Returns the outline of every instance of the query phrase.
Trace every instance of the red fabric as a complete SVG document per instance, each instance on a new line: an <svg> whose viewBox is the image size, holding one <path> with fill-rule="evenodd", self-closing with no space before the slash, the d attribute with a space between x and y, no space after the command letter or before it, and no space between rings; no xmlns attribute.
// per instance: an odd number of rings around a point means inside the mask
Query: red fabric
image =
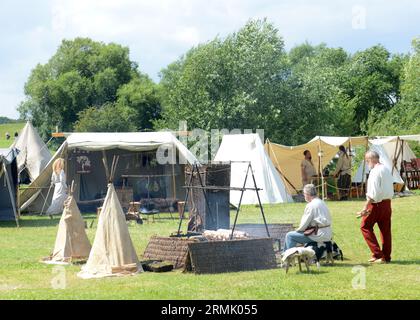
<svg viewBox="0 0 420 320"><path fill-rule="evenodd" d="M372 253L373 257L378 258L376 259L382 258L386 261L390 262L391 258L392 243L391 232L391 213L392 213L390 200L384 200L379 203L371 204L368 210L372 210L369 215L362 218L361 229L362 234L370 249ZM377 223L380 230L380 233L382 245L382 251L374 233L374 225Z"/></svg>

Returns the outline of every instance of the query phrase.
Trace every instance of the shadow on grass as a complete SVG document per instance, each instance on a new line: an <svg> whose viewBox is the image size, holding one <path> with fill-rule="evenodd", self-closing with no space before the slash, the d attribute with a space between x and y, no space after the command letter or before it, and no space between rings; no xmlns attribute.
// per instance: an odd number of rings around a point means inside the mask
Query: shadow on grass
<svg viewBox="0 0 420 320"><path fill-rule="evenodd" d="M412 264L416 265L420 265L420 260L392 260L390 263L390 265L395 265L393 264L400 265L412 265Z"/></svg>

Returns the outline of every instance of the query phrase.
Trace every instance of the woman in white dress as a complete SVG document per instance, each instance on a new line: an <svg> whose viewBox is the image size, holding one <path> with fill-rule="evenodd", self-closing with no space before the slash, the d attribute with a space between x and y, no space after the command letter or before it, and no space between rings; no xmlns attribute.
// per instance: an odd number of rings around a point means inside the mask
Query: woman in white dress
<svg viewBox="0 0 420 320"><path fill-rule="evenodd" d="M63 210L64 206L64 201L68 198L67 191L66 176L64 170L64 159L59 158L53 162L53 171L51 179L51 185L54 185L54 192L51 204L45 213L51 216L55 214L61 214Z"/></svg>

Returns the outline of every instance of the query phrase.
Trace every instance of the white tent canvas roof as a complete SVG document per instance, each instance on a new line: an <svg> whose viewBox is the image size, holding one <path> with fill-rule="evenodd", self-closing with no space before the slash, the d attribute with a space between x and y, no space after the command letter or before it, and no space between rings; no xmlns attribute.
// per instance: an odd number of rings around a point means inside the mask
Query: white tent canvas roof
<svg viewBox="0 0 420 320"><path fill-rule="evenodd" d="M188 163L192 164L198 162L195 156L170 132L130 132L128 133L75 133L67 134L66 140L52 157L43 171L29 186L29 188L23 191L20 196L20 206L21 210L27 210L37 212L42 208L49 185L52 172L52 165L55 159L66 156L71 150L78 149L90 151L95 151L115 149L120 149L132 151L147 151L156 150L162 147L162 151L169 150L174 150L178 151L179 157L179 163Z"/></svg>
<svg viewBox="0 0 420 320"><path fill-rule="evenodd" d="M301 162L304 157L303 152L308 149L311 153L313 162L318 174L326 167L337 153L340 145L347 147L361 145L367 145L367 137L339 137L317 136L310 141L308 143L296 146L286 146L273 143L267 140L265 147L267 153L280 173L288 189L291 194L296 194L299 190L303 188L301 174Z"/></svg>
<svg viewBox="0 0 420 320"><path fill-rule="evenodd" d="M52 156L49 150L45 144L32 124L28 121L22 130L18 138L13 145L14 148L18 149L17 164L19 173L25 169L27 170L30 180L32 181L36 179L48 163Z"/></svg>
<svg viewBox="0 0 420 320"><path fill-rule="evenodd" d="M286 189L272 162L265 152L264 147L258 134L244 134L240 135L225 135L222 140L220 147L214 159L216 161L228 162L229 161L250 161L255 176L257 187L262 189L259 193L262 204L272 203L293 202L292 198ZM248 163L232 162L231 167L231 187L242 187L245 179ZM258 204L256 192L252 190L248 190L244 192L242 204ZM241 193L240 191L230 191L230 203L238 206ZM248 174L246 187L254 187L251 173Z"/></svg>
<svg viewBox="0 0 420 320"><path fill-rule="evenodd" d="M380 162L384 164L392 173L394 178L394 183L403 184L404 182L400 175L401 166L402 160L411 161L411 159L416 158L416 156L406 141L416 141L420 142L420 135L412 135L406 136L380 137L376 139L369 139L369 149L377 152L380 156ZM366 176L363 178L363 163L359 166L355 175L352 180L358 183L362 182L362 177L364 183ZM369 173L369 168L365 163L365 174Z"/></svg>
<svg viewBox="0 0 420 320"><path fill-rule="evenodd" d="M107 195L100 214L96 234L87 263L82 267L82 271L78 273L78 276L84 279L123 275L136 273L144 271L139 261L132 242L124 214L116 193L114 186L110 183L108 187Z"/></svg>

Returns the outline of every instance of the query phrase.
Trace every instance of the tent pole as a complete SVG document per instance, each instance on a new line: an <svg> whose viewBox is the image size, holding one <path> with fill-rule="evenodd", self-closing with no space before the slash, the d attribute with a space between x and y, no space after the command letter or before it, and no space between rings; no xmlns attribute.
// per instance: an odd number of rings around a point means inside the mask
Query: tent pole
<svg viewBox="0 0 420 320"><path fill-rule="evenodd" d="M173 191L173 195L174 201L177 197L176 192L176 182L175 171L174 164L172 164L172 179Z"/></svg>
<svg viewBox="0 0 420 320"><path fill-rule="evenodd" d="M352 149L351 138L350 136L349 143L349 149L350 165L350 173L352 170ZM352 199L352 191L351 193L352 187L351 189L352 184L351 177L350 179L350 188L346 191L350 194L347 195ZM357 199L359 197L358 193L358 189L356 187L356 195Z"/></svg>
<svg viewBox="0 0 420 320"><path fill-rule="evenodd" d="M238 206L236 212L234 222L232 229L231 235L230 236L230 240L234 239L233 238L234 232L236 225L238 217L238 216L242 202L243 195L245 190L247 180L250 167L249 163L248 166L246 173L244 182L243 187L241 191L241 194Z"/></svg>
<svg viewBox="0 0 420 320"><path fill-rule="evenodd" d="M403 188L405 189L407 188L408 190L407 176L406 169L405 171L405 166L403 165L404 157L404 143L407 143L403 140L401 140L401 159L400 163L401 163L402 170L400 170L400 172L402 171L403 172L405 177L406 177L406 181L405 182L403 178L404 184Z"/></svg>
<svg viewBox="0 0 420 320"><path fill-rule="evenodd" d="M366 161L365 156L364 154L363 161L362 177L361 186L361 193L362 195L364 188L365 190L365 175ZM365 151L365 155L367 153L368 149L368 145L369 141L368 137L366 137Z"/></svg>
<svg viewBox="0 0 420 320"><path fill-rule="evenodd" d="M260 210L262 215L266 230L267 234L267 235L270 239L270 235L264 212L262 204L260 198L258 188L255 177L253 171L252 166L250 161L249 166L249 167L251 171L252 176L255 189L257 196L257 197L259 204Z"/></svg>
<svg viewBox="0 0 420 320"><path fill-rule="evenodd" d="M270 140L268 138L267 141L268 147L271 155L272 154L273 154L276 162L276 169L279 173L282 178L295 190L298 195L299 193L299 192L296 188L282 172L281 173L279 162L278 164L278 159L276 155L272 149ZM286 193L290 193L290 190L286 190L286 182L285 185L285 189Z"/></svg>
<svg viewBox="0 0 420 320"><path fill-rule="evenodd" d="M17 183L16 190L17 200L17 204L18 206L17 211L19 219L20 219L21 215L20 202L20 192L19 183Z"/></svg>
<svg viewBox="0 0 420 320"><path fill-rule="evenodd" d="M109 172L107 159L106 155L106 151L104 150L102 150L103 158L102 158L105 169L105 171L107 182L109 182L110 178L110 174Z"/></svg>
<svg viewBox="0 0 420 320"><path fill-rule="evenodd" d="M322 200L326 199L325 198L324 182L324 178L322 170L322 158L321 151L322 153L321 144L321 138L319 138L318 142L318 149L319 167L319 174L321 178L321 182Z"/></svg>
<svg viewBox="0 0 420 320"><path fill-rule="evenodd" d="M19 219L17 213L15 202L16 199L13 196L12 190L9 178L7 169L4 163L3 164L3 168L6 181L6 182L8 186L9 194L13 209L16 223L17 227L19 227Z"/></svg>
<svg viewBox="0 0 420 320"><path fill-rule="evenodd" d="M394 171L395 167L396 169L397 156L397 152L399 144L400 139L398 135L397 139L396 146L394 150L394 157L393 155L392 163L393 165L391 174L393 175Z"/></svg>

